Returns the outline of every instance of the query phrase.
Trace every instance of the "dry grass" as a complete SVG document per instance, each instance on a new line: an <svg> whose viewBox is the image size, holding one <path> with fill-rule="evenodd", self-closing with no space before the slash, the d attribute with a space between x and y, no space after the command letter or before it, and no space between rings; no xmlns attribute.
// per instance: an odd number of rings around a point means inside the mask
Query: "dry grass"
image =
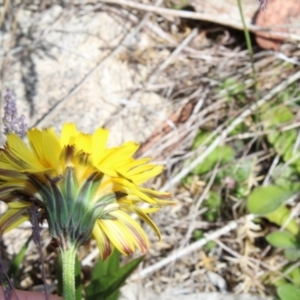
<svg viewBox="0 0 300 300"><path fill-rule="evenodd" d="M271 227L270 223L254 223L254 216L247 214L245 207L246 198L252 188L269 180L272 174L272 166L276 157L264 138L267 133L255 118L265 103L274 103L277 95L285 91L289 85L299 82L299 48L292 44L283 45L281 54L255 48L254 60L258 78L259 99L255 100L251 64L242 33L222 25L180 18L176 15L171 18L166 15L162 17L143 10L110 4L106 3L85 5L65 4L63 16L87 14L100 10L105 12L120 22L127 23L127 28L121 34L119 45L107 45L106 55L84 76L44 113L36 118L35 125L43 126L56 115L67 101L82 89L95 73L113 57L128 65L133 75L139 78L136 85L127 91L127 100L117 107L103 124L109 128L118 120L140 117L151 125L150 114L160 120L160 125L146 138L139 151L139 156L151 156L166 166L165 176L150 184L158 188L172 191L177 205L170 210L162 210L153 217L161 230L164 241L158 243L153 233L149 231L152 247L139 271L130 280L140 280L143 287L153 289L158 295L169 288L179 294L190 294L202 291L221 291L267 295L274 293L271 287L275 279L283 275L281 270L287 263L279 251L273 251L263 239ZM236 152L236 156L231 165L250 159L252 163L251 175L245 184L247 190L243 199L236 199L224 182L217 187L213 182L219 169L218 165L205 176L195 176L190 184L183 184L182 180L197 165L204 161L217 146L223 144L236 145L240 141L244 147ZM11 29L11 44L2 61L2 86L7 84L11 65L21 58L25 51L34 51L35 47L44 37L36 37L31 46L22 48L15 44L19 26L12 26L17 22L19 5L1 16L2 27ZM22 270L22 288L40 289L41 280L36 270L39 266L37 251L30 245ZM222 209L216 222L208 222L202 215L208 210L203 206L211 189L222 191ZM171 112L168 117L150 109L146 103L141 104L139 94L154 93L167 100ZM55 255L48 236L44 241L46 261L50 291L55 290ZM97 248L92 244L82 247L80 255L86 281L90 275L90 270L97 255ZM190 150L199 128L210 132L208 147ZM243 100L233 95L230 102L227 95L234 85L223 85L229 78L243 85ZM54 1L42 1L40 6L33 3L28 4L28 9L36 9L45 14ZM141 33L149 39L149 46L143 48L141 43L131 41ZM204 232L206 239L194 242L193 233L198 228ZM241 124L245 124L248 131L235 134L234 130ZM16 241L13 235L4 240L5 248ZM212 239L217 245L208 251L203 246ZM297 85L287 101L297 101L292 98L300 93ZM161 6L162 0L155 3L146 3L152 8ZM8 249L8 254L4 257L9 262L14 252ZM299 127L298 115L295 111L295 122L292 126ZM30 234L29 225L25 236ZM277 130L290 130L290 127ZM51 26L44 29L51 31Z"/></svg>

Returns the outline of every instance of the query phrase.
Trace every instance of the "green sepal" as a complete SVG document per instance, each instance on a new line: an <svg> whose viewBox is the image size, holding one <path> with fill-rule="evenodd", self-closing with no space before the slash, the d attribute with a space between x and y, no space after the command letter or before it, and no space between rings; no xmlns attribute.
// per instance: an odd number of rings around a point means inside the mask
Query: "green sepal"
<svg viewBox="0 0 300 300"><path fill-rule="evenodd" d="M103 174L98 172L95 172L89 176L80 187L77 193L75 203L74 203L76 207L75 207L73 212L75 220L76 219L82 219L83 223L89 223L90 219L90 210L94 208L90 205L94 205L94 201L92 200L96 191L98 188L103 178Z"/></svg>

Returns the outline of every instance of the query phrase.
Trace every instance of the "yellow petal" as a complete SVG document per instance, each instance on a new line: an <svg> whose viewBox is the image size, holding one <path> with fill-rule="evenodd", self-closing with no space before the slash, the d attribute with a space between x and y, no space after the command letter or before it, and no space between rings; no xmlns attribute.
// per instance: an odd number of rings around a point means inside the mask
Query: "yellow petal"
<svg viewBox="0 0 300 300"><path fill-rule="evenodd" d="M7 149L1 153L6 157L12 167L9 169L16 169L14 170L33 172L38 172L44 170L44 166L41 164L37 158L32 152L25 144L20 137L13 133L7 135Z"/></svg>
<svg viewBox="0 0 300 300"><path fill-rule="evenodd" d="M118 172L119 172L123 175L127 173L130 170L141 165L143 165L150 161L150 158L146 158L135 160L133 158L126 161L122 165L118 166Z"/></svg>
<svg viewBox="0 0 300 300"><path fill-rule="evenodd" d="M59 159L62 149L58 138L53 128L49 128L42 131L34 128L27 133L28 138L31 148L40 161L44 166L46 168L54 169L61 173L61 169Z"/></svg>
<svg viewBox="0 0 300 300"><path fill-rule="evenodd" d="M76 137L74 140L75 142L76 147L82 151L86 153L92 154L92 136L88 134L85 134L80 132Z"/></svg>
<svg viewBox="0 0 300 300"><path fill-rule="evenodd" d="M70 145L72 145L71 141L70 143L71 138L72 138L76 137L79 133L76 128L76 125L73 123L66 123L68 124L64 124L64 125L61 132L61 136L60 140L62 148L65 146Z"/></svg>
<svg viewBox="0 0 300 300"><path fill-rule="evenodd" d="M9 208L14 209L21 209L26 207L27 208L31 206L31 204L25 201L21 201L22 200L18 201L15 201L7 203L7 206L8 204Z"/></svg>
<svg viewBox="0 0 300 300"><path fill-rule="evenodd" d="M126 226L130 232L131 237L133 242L137 248L139 248L142 253L146 252L149 248L149 244L148 239L144 231L136 221L126 213L120 210L116 210L110 213L110 215L116 218L119 222L124 228Z"/></svg>
<svg viewBox="0 0 300 300"><path fill-rule="evenodd" d="M98 165L101 158L103 158L107 143L109 134L108 130L102 129L104 128L98 128L94 133L92 137L92 149L93 161L94 165Z"/></svg>
<svg viewBox="0 0 300 300"><path fill-rule="evenodd" d="M5 233L17 227L24 222L30 219L27 213L27 208L22 208L24 209L9 209L5 214L1 216L0 221L0 233Z"/></svg>
<svg viewBox="0 0 300 300"><path fill-rule="evenodd" d="M118 165L122 165L127 159L131 159L132 155L136 152L139 147L139 144L132 142L128 142L119 147L109 149L109 151L107 151L107 155L101 160L100 159L99 165L106 167L112 167L116 168Z"/></svg>
<svg viewBox="0 0 300 300"><path fill-rule="evenodd" d="M108 176L115 177L119 176L118 175L118 173L114 170L107 167L98 166L97 169L104 174Z"/></svg>
<svg viewBox="0 0 300 300"><path fill-rule="evenodd" d="M92 233L96 241L97 245L99 249L100 257L104 260L111 254L113 250L113 246L108 238L98 224L98 221L97 221L93 229Z"/></svg>
<svg viewBox="0 0 300 300"><path fill-rule="evenodd" d="M117 220L113 220L99 219L97 223L112 243L119 251L125 255L128 255L134 252L135 249L132 234L130 230L120 222Z"/></svg>
<svg viewBox="0 0 300 300"><path fill-rule="evenodd" d="M161 240L161 235L159 230L155 223L152 220L145 212L145 211L134 205L128 205L124 207L126 208L125 209L129 211L137 214L139 218L149 225L154 231L160 240ZM153 211L153 208L152 209Z"/></svg>
<svg viewBox="0 0 300 300"><path fill-rule="evenodd" d="M136 184L140 184L150 179L155 177L161 173L163 171L163 167L161 166L147 165L143 165L145 166L140 166L134 169L127 172L125 176L129 178Z"/></svg>
<svg viewBox="0 0 300 300"><path fill-rule="evenodd" d="M135 195L141 199L151 204L156 204L156 202L153 198L142 192L141 193L141 188L125 179L121 178L114 178L113 181L127 188L130 192L130 194L134 194Z"/></svg>

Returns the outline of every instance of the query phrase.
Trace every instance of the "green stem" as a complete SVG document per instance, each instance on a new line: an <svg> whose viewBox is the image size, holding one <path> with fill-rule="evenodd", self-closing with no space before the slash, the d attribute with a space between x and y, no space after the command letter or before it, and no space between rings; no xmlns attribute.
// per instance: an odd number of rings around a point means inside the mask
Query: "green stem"
<svg viewBox="0 0 300 300"><path fill-rule="evenodd" d="M258 101L259 99L257 81L257 77L254 62L254 58L252 45L250 36L244 16L242 7L241 0L237 0L239 10L244 30L244 33L247 47L250 58L251 63L252 71L254 82L255 96L255 100Z"/></svg>
<svg viewBox="0 0 300 300"><path fill-rule="evenodd" d="M256 105L259 99L259 94L258 85L257 76L254 63L254 57L252 45L250 36L244 16L241 0L237 0L237 2L241 19L243 25L245 38L248 51L250 58L252 70L252 74L254 82L255 101ZM260 122L259 118L259 114L257 113L254 118L256 124L259 124Z"/></svg>
<svg viewBox="0 0 300 300"><path fill-rule="evenodd" d="M75 264L76 250L77 250L75 246L71 246L68 250L62 249L61 250L62 267L63 275L62 273L63 281L63 299L66 300L76 300L75 291Z"/></svg>

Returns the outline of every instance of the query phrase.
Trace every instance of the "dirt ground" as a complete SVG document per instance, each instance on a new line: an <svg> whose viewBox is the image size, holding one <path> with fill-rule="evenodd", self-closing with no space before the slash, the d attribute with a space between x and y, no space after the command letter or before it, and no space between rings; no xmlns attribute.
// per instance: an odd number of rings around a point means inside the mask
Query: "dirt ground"
<svg viewBox="0 0 300 300"><path fill-rule="evenodd" d="M205 180L197 178L189 184L182 183L182 179L197 165L205 160L212 148L230 141L229 135L240 123L255 127L250 118L253 109L270 101L288 86L299 81L299 48L296 31L288 41L277 43L278 51L263 49L255 42L256 27L253 20L259 8L255 0L243 1L246 22L250 28L254 52L254 64L259 84L259 101L255 101L255 92L251 61L246 45L239 12L235 1L195 1L80 1L2 1L0 19L1 104L3 109L6 88L14 91L20 112L26 116L29 126L47 127L52 126L58 131L64 122L75 122L80 130L90 132L103 125L111 131L110 145L115 145L131 139L142 144L138 156L152 156L156 162L166 166L165 174L150 184L155 188L171 191L177 204L171 209L164 209L153 216L162 233L161 243L147 227L152 246L143 264L130 279L122 291L122 299L162 299L253 300L266 299L275 293L271 285L263 284L261 278L272 272L281 274L277 267L283 263L281 256L267 256L262 258L257 254L266 250L267 246L254 244L254 239L264 236L264 227L253 221L253 216L244 213L245 207L237 201L230 202L225 214L214 223L203 219L201 205L210 190L210 180L214 175L213 171ZM41 279L35 274L38 267L38 256L34 245L30 243L22 271L21 287L25 289L42 290ZM21 248L31 232L29 223L3 237L7 262ZM48 272L54 272L49 281L50 290L55 291L55 256L49 244L50 240L45 227L43 233ZM81 248L80 261L87 274L98 256L96 246L92 243ZM210 148L190 150L200 127L212 133ZM217 245L209 251L203 250L204 242L193 240L193 232L200 228L208 241L214 241ZM228 101L228 93L237 88L232 81L243 82L245 98ZM259 152L255 158L263 160L267 153ZM190 13L189 18L182 16L181 12ZM164 8L170 11L155 10Z"/></svg>

